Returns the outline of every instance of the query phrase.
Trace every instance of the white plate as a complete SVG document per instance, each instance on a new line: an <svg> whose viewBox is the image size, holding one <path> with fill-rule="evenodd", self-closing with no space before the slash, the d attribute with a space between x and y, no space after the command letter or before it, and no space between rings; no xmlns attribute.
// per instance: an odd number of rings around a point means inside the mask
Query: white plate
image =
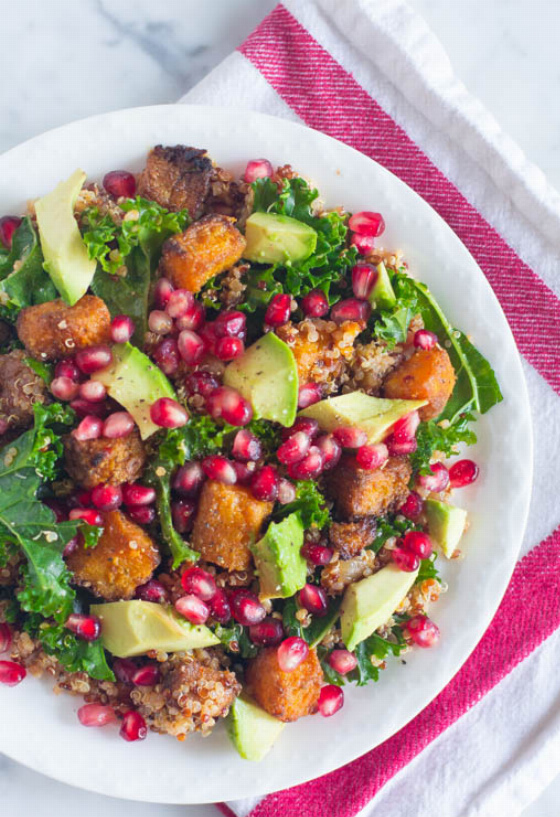
<svg viewBox="0 0 560 817"><path fill-rule="evenodd" d="M467 559L443 566L449 590L434 611L443 636L438 648L408 655L406 667L394 660L378 684L359 689L347 687L344 710L333 719L305 718L287 728L271 753L260 765L240 760L221 726L207 740L194 735L183 744L151 733L145 742L130 745L121 740L114 729L83 729L75 717L80 701L67 696L54 697L48 684L29 679L15 689L0 688L1 719L0 750L17 761L58 780L111 796L167 803L193 803L244 798L293 786L331 771L365 753L398 731L432 700L460 668L487 628L505 591L518 554L527 517L532 475L532 442L529 404L519 356L505 317L485 277L465 247L437 214L404 183L365 156L326 136L293 123L254 113L180 105L126 110L77 122L29 141L0 157L0 213L18 212L26 200L42 195L79 166L94 180L114 168L140 169L151 145L182 143L206 148L217 163L240 173L248 159L266 156L275 166L288 163L317 184L327 205L382 211L388 227L382 239L386 247L402 249L413 273L429 285L453 324L467 331L495 368L505 399L477 424L479 441L471 456L481 464L481 476L475 485L461 492L459 501L471 511L471 527L463 542ZM515 446L505 430L515 429Z"/></svg>

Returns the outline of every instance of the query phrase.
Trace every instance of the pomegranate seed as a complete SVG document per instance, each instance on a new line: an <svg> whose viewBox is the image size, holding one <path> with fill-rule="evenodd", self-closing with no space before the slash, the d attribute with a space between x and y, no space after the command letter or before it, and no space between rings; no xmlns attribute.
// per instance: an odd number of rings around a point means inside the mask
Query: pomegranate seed
<svg viewBox="0 0 560 817"><path fill-rule="evenodd" d="M213 324L213 328L217 337L238 337L244 340L246 333L246 317L243 312L230 310L220 313Z"/></svg>
<svg viewBox="0 0 560 817"><path fill-rule="evenodd" d="M282 429L282 440L286 440L293 435L299 432L303 432L312 440L319 432L319 425L316 419L304 417L297 417L295 422L291 427Z"/></svg>
<svg viewBox="0 0 560 817"><path fill-rule="evenodd" d="M162 583L155 579L151 579L146 583L138 587L135 592L136 598L145 601L155 603L166 603L169 599L169 593Z"/></svg>
<svg viewBox="0 0 560 817"><path fill-rule="evenodd" d="M4 434L5 434L9 427L9 425L8 421L2 418L0 418L0 436Z"/></svg>
<svg viewBox="0 0 560 817"><path fill-rule="evenodd" d="M54 378L50 385L51 392L55 399L67 402L73 400L77 397L80 387L78 383L71 379L63 376Z"/></svg>
<svg viewBox="0 0 560 817"><path fill-rule="evenodd" d="M80 545L83 544L83 536L79 533L68 541L64 548L62 555L65 560L74 552L75 552Z"/></svg>
<svg viewBox="0 0 560 817"><path fill-rule="evenodd" d="M432 620L425 616L417 616L408 621L405 626L411 638L416 645L423 648L428 648L434 646L438 643L440 636L440 632L438 627Z"/></svg>
<svg viewBox="0 0 560 817"><path fill-rule="evenodd" d="M419 517L422 512L424 505L424 501L417 492L411 491L408 496L403 505L399 508L398 512L405 517L414 521Z"/></svg>
<svg viewBox="0 0 560 817"><path fill-rule="evenodd" d="M135 428L135 422L131 415L127 412L114 412L104 421L103 428L103 436L110 439L119 439L129 436Z"/></svg>
<svg viewBox="0 0 560 817"><path fill-rule="evenodd" d="M366 256L374 250L375 246L375 236L361 235L356 233L352 235L350 242L352 246L355 246L360 254Z"/></svg>
<svg viewBox="0 0 560 817"><path fill-rule="evenodd" d="M315 439L315 445L321 453L323 458L323 471L332 469L339 462L342 452L342 448L332 435L328 434L324 434Z"/></svg>
<svg viewBox="0 0 560 817"><path fill-rule="evenodd" d="M55 521L59 523L68 519L67 512L66 508L61 501L54 499L43 499L43 503L51 509L55 515Z"/></svg>
<svg viewBox="0 0 560 817"><path fill-rule="evenodd" d="M134 661L129 659L119 658L113 661L113 669L117 679L122 683L132 684L132 679L137 670L137 666Z"/></svg>
<svg viewBox="0 0 560 817"><path fill-rule="evenodd" d="M177 289L170 293L165 309L172 318L178 318L188 313L192 308L195 300L192 292L184 289Z"/></svg>
<svg viewBox="0 0 560 817"><path fill-rule="evenodd" d="M154 686L156 684L160 681L161 676L158 666L151 664L153 665L147 665L136 670L131 679L133 684L137 686L148 687Z"/></svg>
<svg viewBox="0 0 560 817"><path fill-rule="evenodd" d="M456 461L449 469L449 474L450 484L452 488L460 488L472 484L477 478L479 474L479 467L474 461L467 459Z"/></svg>
<svg viewBox="0 0 560 817"><path fill-rule="evenodd" d="M288 473L291 478L306 480L313 479L319 475L323 469L323 457L320 449L315 446L311 446L306 456L298 462L292 463L288 466Z"/></svg>
<svg viewBox="0 0 560 817"><path fill-rule="evenodd" d="M78 416L85 419L86 417L91 416L98 418L102 418L106 416L108 412L108 406L106 402L92 403L79 398L70 402L70 407L76 412Z"/></svg>
<svg viewBox="0 0 560 817"><path fill-rule="evenodd" d="M205 310L202 304L195 300L190 308L186 312L176 319L176 326L178 330L189 330L198 331L203 327L205 320Z"/></svg>
<svg viewBox="0 0 560 817"><path fill-rule="evenodd" d="M217 590L215 581L212 575L208 572L198 567L194 566L185 570L181 577L181 583L183 588L187 594L192 594L205 601L211 601Z"/></svg>
<svg viewBox="0 0 560 817"><path fill-rule="evenodd" d="M91 526L103 526L103 519L99 512L90 508L76 508L69 511L69 520L82 520L87 524Z"/></svg>
<svg viewBox="0 0 560 817"><path fill-rule="evenodd" d="M232 454L235 459L242 461L256 461L260 459L262 455L262 446L260 440L254 434L247 430L239 430L235 437L232 450Z"/></svg>
<svg viewBox="0 0 560 817"><path fill-rule="evenodd" d="M357 449L363 447L367 442L367 433L357 427L349 426L340 426L334 429L333 434L334 439L343 447L346 448Z"/></svg>
<svg viewBox="0 0 560 817"><path fill-rule="evenodd" d="M151 332L161 335L169 334L173 328L173 320L164 310L152 310L148 317L148 326Z"/></svg>
<svg viewBox="0 0 560 817"><path fill-rule="evenodd" d="M298 396L298 409L304 409L318 402L322 399L322 390L320 385L316 383L310 383L299 387Z"/></svg>
<svg viewBox="0 0 560 817"><path fill-rule="evenodd" d="M371 306L368 301L360 300L356 298L351 298L340 301L332 307L330 317L335 323L340 324L346 321L362 322L365 323L369 319L371 312Z"/></svg>
<svg viewBox="0 0 560 817"><path fill-rule="evenodd" d="M249 485L250 482L256 471L256 466L255 462L246 462L234 461L233 466L236 472L238 484Z"/></svg>
<svg viewBox="0 0 560 817"><path fill-rule="evenodd" d="M168 376L174 375L178 370L180 362L180 357L177 342L174 338L166 338L155 346L152 354L155 361L159 368Z"/></svg>
<svg viewBox="0 0 560 817"><path fill-rule="evenodd" d="M265 159L260 159L254 160L248 162L243 178L246 183L251 184L259 178L271 177L273 174L273 168L269 161Z"/></svg>
<svg viewBox="0 0 560 817"><path fill-rule="evenodd" d="M256 595L246 590L239 590L230 600L232 614L235 620L243 626L252 626L261 623L266 615L265 609Z"/></svg>
<svg viewBox="0 0 560 817"><path fill-rule="evenodd" d="M305 543L302 549L302 555L309 561L316 566L324 566L330 563L333 557L333 550L323 545L309 543Z"/></svg>
<svg viewBox="0 0 560 817"><path fill-rule="evenodd" d="M424 350L429 350L435 347L438 342L438 338L436 334L426 329L419 329L414 335L413 343L415 347Z"/></svg>
<svg viewBox="0 0 560 817"><path fill-rule="evenodd" d="M149 525L155 520L156 512L154 508L149 506L141 506L139 507L127 508L126 512L131 520L137 524L142 525Z"/></svg>
<svg viewBox="0 0 560 817"><path fill-rule="evenodd" d="M78 709L78 719L83 726L90 727L101 727L119 722L117 716L114 710L111 706L92 703L84 705Z"/></svg>
<svg viewBox="0 0 560 817"><path fill-rule="evenodd" d="M237 479L235 470L231 461L224 457L219 455L212 455L202 460L202 467L204 472L209 479L225 484L232 485L236 483Z"/></svg>
<svg viewBox="0 0 560 817"><path fill-rule="evenodd" d="M352 286L355 297L361 300L367 300L375 284L378 277L378 273L376 269L373 265L362 263L358 263L352 269Z"/></svg>
<svg viewBox="0 0 560 817"><path fill-rule="evenodd" d="M202 371L192 372L186 379L185 384L189 395L199 394L206 398L216 389L219 387L219 382L215 376L208 372Z"/></svg>
<svg viewBox="0 0 560 817"><path fill-rule="evenodd" d="M15 232L19 227L21 225L22 219L15 216L5 216L0 219L0 241L9 251L12 248L13 236Z"/></svg>
<svg viewBox="0 0 560 817"><path fill-rule="evenodd" d="M80 398L91 403L96 403L105 400L107 393L106 388L100 381L89 380L79 385L75 384L79 389Z"/></svg>
<svg viewBox="0 0 560 817"><path fill-rule="evenodd" d="M183 534L188 532L192 526L194 512L196 511L195 504L189 500L176 500L171 505L171 509L173 526L179 533Z"/></svg>
<svg viewBox="0 0 560 817"><path fill-rule="evenodd" d="M219 622L223 624L227 623L231 618L231 609L228 597L224 589L222 588L217 588L216 593L209 603L212 616Z"/></svg>
<svg viewBox="0 0 560 817"><path fill-rule="evenodd" d="M303 431L299 431L289 437L278 447L277 456L278 460L283 464L287 464L299 462L305 457L309 450L311 444L311 440Z"/></svg>
<svg viewBox="0 0 560 817"><path fill-rule="evenodd" d="M327 297L323 291L319 290L312 290L302 299L301 304L302 310L307 317L323 317L329 312L329 305Z"/></svg>
<svg viewBox="0 0 560 817"><path fill-rule="evenodd" d="M139 740L144 740L147 736L147 726L145 720L138 712L131 710L124 714L119 734L122 738L128 742L133 742Z"/></svg>
<svg viewBox="0 0 560 817"><path fill-rule="evenodd" d="M0 683L11 687L15 686L21 682L26 676L26 669L21 665L12 661L0 660Z"/></svg>
<svg viewBox="0 0 560 817"><path fill-rule="evenodd" d="M420 531L409 531L404 536L401 543L403 548L419 557L421 559L425 559L429 557L433 550L433 546L430 537L426 534Z"/></svg>
<svg viewBox="0 0 560 817"><path fill-rule="evenodd" d="M399 443L406 442L414 438L421 419L417 411L413 411L395 423L392 429L392 437L395 442Z"/></svg>
<svg viewBox="0 0 560 817"><path fill-rule="evenodd" d="M116 509L122 504L122 491L120 487L108 484L100 484L93 488L91 494L91 501L95 508L102 511L108 511Z"/></svg>
<svg viewBox="0 0 560 817"><path fill-rule="evenodd" d="M110 365L113 359L112 353L110 347L105 345L96 345L80 351L76 354L76 364L83 374L91 374L104 369Z"/></svg>
<svg viewBox="0 0 560 817"><path fill-rule="evenodd" d="M92 491L88 490L78 490L70 499L70 503L71 501L73 507L91 507L92 501L91 503Z"/></svg>
<svg viewBox="0 0 560 817"><path fill-rule="evenodd" d="M0 623L0 654L7 652L10 648L12 643L12 635L10 627L7 623Z"/></svg>
<svg viewBox="0 0 560 817"><path fill-rule="evenodd" d="M155 401L150 408L150 418L155 425L166 428L176 428L181 427L187 424L189 417L185 408L172 398L164 397Z"/></svg>
<svg viewBox="0 0 560 817"><path fill-rule="evenodd" d="M164 278L160 278L156 283L154 290L154 301L158 309L165 309L169 301L171 294L174 290L174 287L168 279Z"/></svg>
<svg viewBox="0 0 560 817"><path fill-rule="evenodd" d="M282 672L290 672L296 669L307 657L309 653L309 646L305 640L295 635L284 640L278 647L277 655L279 667Z"/></svg>
<svg viewBox="0 0 560 817"><path fill-rule="evenodd" d="M245 349L243 341L239 338L233 337L224 337L218 339L215 346L215 354L218 359L226 362L237 358L241 356Z"/></svg>
<svg viewBox="0 0 560 817"><path fill-rule="evenodd" d="M55 377L65 377L78 382L82 377L82 374L76 364L72 359L67 359L56 364L55 369Z"/></svg>
<svg viewBox="0 0 560 817"><path fill-rule="evenodd" d="M193 462L187 463L179 468L174 477L173 482L173 488L180 496L187 497L193 497L197 495L204 481L204 473L202 467L199 462Z"/></svg>
<svg viewBox="0 0 560 817"><path fill-rule="evenodd" d="M204 342L200 336L190 330L184 330L178 335L177 343L180 356L187 365L192 366L196 366L202 359L205 353L205 346Z"/></svg>
<svg viewBox="0 0 560 817"><path fill-rule="evenodd" d="M351 231L360 235L364 235L376 237L380 236L385 231L385 223L381 214L367 211L362 211L351 216L348 222L348 226Z"/></svg>
<svg viewBox="0 0 560 817"><path fill-rule="evenodd" d="M250 626L249 631L249 636L252 642L260 646L276 646L283 640L284 633L281 621L276 618L268 617L259 623Z"/></svg>
<svg viewBox="0 0 560 817"><path fill-rule="evenodd" d="M207 353L214 355L217 338L214 325L212 324L206 324L200 329L199 334L204 341Z"/></svg>
<svg viewBox="0 0 560 817"><path fill-rule="evenodd" d="M438 493L444 490L448 486L450 477L447 469L443 463L437 462L430 466L431 474L420 474L417 478L418 484L426 490L434 493Z"/></svg>
<svg viewBox="0 0 560 817"><path fill-rule="evenodd" d="M129 483L122 486L122 493L123 501L126 506L138 507L139 506L149 505L155 502L156 496L156 492L154 488L142 485L138 483Z"/></svg>
<svg viewBox="0 0 560 817"><path fill-rule="evenodd" d="M179 598L175 603L176 611L194 625L204 625L208 618L210 613L208 605L201 599L194 595L190 594Z"/></svg>
<svg viewBox="0 0 560 817"><path fill-rule="evenodd" d="M328 607L326 593L321 587L311 584L306 584L299 593L299 600L301 605L309 612L319 617L324 616L327 612Z"/></svg>
<svg viewBox="0 0 560 817"><path fill-rule="evenodd" d="M126 315L118 315L111 321L111 338L114 343L121 344L130 341L135 331L135 325L132 319Z"/></svg>
<svg viewBox="0 0 560 817"><path fill-rule="evenodd" d="M295 486L288 479L281 478L278 482L278 502L283 505L285 505L295 501L297 494Z"/></svg>
<svg viewBox="0 0 560 817"><path fill-rule="evenodd" d="M69 616L64 626L81 639L90 642L94 641L99 637L101 630L101 624L100 619L95 616L90 616L74 613Z"/></svg>
<svg viewBox="0 0 560 817"><path fill-rule="evenodd" d="M356 667L358 662L356 656L351 652L345 649L336 649L331 652L328 658L329 665L337 672L342 675L345 675L353 671Z"/></svg>
<svg viewBox="0 0 560 817"><path fill-rule="evenodd" d="M360 468L367 470L375 470L385 463L389 457L387 446L382 443L362 446L357 450L356 457L356 461Z"/></svg>
<svg viewBox="0 0 560 817"><path fill-rule="evenodd" d="M417 448L417 441L414 437L403 441L396 441L392 434L384 440L385 444L391 457L404 456L415 452Z"/></svg>
<svg viewBox="0 0 560 817"><path fill-rule="evenodd" d="M253 418L253 410L249 402L242 397L236 390L225 386L220 386L210 394L207 400L208 411L214 419L222 419L230 425L239 426L244 426Z"/></svg>
<svg viewBox="0 0 560 817"><path fill-rule="evenodd" d="M393 560L400 570L407 572L414 572L419 566L419 560L418 556L410 551L407 551L401 548L395 548L390 552Z"/></svg>
<svg viewBox="0 0 560 817"><path fill-rule="evenodd" d="M264 465L252 478L250 484L251 492L256 499L263 501L275 501L278 496L278 476L275 468L270 465Z"/></svg>
<svg viewBox="0 0 560 817"><path fill-rule="evenodd" d="M108 194L116 198L133 198L136 191L136 181L134 175L127 171L117 170L106 174L103 179L103 186Z"/></svg>
<svg viewBox="0 0 560 817"><path fill-rule="evenodd" d="M318 703L318 710L323 717L329 717L333 715L342 708L344 701L344 693L341 687L332 684L321 687Z"/></svg>
<svg viewBox="0 0 560 817"><path fill-rule="evenodd" d="M286 294L277 294L272 297L265 314L265 324L272 327L278 327L288 322L290 318L291 306L291 296Z"/></svg>

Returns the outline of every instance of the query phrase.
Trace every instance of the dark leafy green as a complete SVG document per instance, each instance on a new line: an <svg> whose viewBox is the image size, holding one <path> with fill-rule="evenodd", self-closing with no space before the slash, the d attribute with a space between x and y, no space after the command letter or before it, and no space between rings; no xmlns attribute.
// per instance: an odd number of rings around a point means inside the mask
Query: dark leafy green
<svg viewBox="0 0 560 817"><path fill-rule="evenodd" d="M92 678L103 681L115 681L114 674L108 665L105 651L100 640L89 642L78 638L61 624L45 621L39 616L32 615L28 619L24 625L25 630L33 637L40 640L46 653L55 657L68 672L85 672Z"/></svg>
<svg viewBox="0 0 560 817"><path fill-rule="evenodd" d="M321 617L313 616L310 625L304 628L296 616L298 606L295 596L285 600L282 610L283 623L286 633L290 636L298 636L302 638L312 647L317 646L331 629L339 617L339 613L341 602L341 598L335 598L330 600L326 615Z"/></svg>
<svg viewBox="0 0 560 817"><path fill-rule="evenodd" d="M55 299L59 295L51 279L43 267L43 256L37 234L29 217L25 217L13 236L11 252L0 254L0 291L6 294L8 298L7 303L3 303L3 312L2 317L14 321L20 309L26 307ZM14 272L14 265L18 267Z"/></svg>
<svg viewBox="0 0 560 817"><path fill-rule="evenodd" d="M420 567L415 583L415 584L419 584L428 579L434 579L441 583L441 578L435 564L438 555L434 553L431 557L421 560Z"/></svg>
<svg viewBox="0 0 560 817"><path fill-rule="evenodd" d="M373 543L367 547L377 553L383 546L387 540L393 537L401 538L407 531L419 529L412 521L404 517L393 514L377 519L377 523L376 534Z"/></svg>
<svg viewBox="0 0 560 817"><path fill-rule="evenodd" d="M344 676L340 674L330 666L328 660L329 650L319 646L319 655L325 679L330 683L342 686L347 682L354 682L359 686L363 686L370 682L377 682L382 668L377 662L383 662L392 655L399 656L406 647L401 627L396 625L392 629L392 640L385 639L375 633L356 646L355 653L358 663L356 669ZM376 663L372 663L373 658Z"/></svg>
<svg viewBox="0 0 560 817"><path fill-rule="evenodd" d="M325 499L323 495L320 491L316 483L310 480L300 480L295 482L296 488L296 500L278 508L274 515L275 520L283 519L292 513L298 513L305 530L314 527L321 529L330 524L330 515L325 503Z"/></svg>
<svg viewBox="0 0 560 817"><path fill-rule="evenodd" d="M247 633L247 629L235 622L229 626L218 625L213 629L216 636L229 652L239 655L243 658L250 658L256 656L258 652L258 647L252 643Z"/></svg>
<svg viewBox="0 0 560 817"><path fill-rule="evenodd" d="M34 404L34 439L32 451L30 457L30 463L45 482L53 482L60 474L60 467L63 450L61 435L65 434L76 420L76 414L69 406L58 403L53 403L48 405Z"/></svg>
<svg viewBox="0 0 560 817"><path fill-rule="evenodd" d="M53 379L54 373L54 364L50 364L42 362L30 357L26 357L24 361L31 369L49 385Z"/></svg>
<svg viewBox="0 0 560 817"><path fill-rule="evenodd" d="M469 413L457 415L453 424L443 428L436 420L430 420L419 425L416 436L418 445L417 449L410 457L414 473L430 473L429 465L434 452L438 451L448 457L456 453L458 444L463 443L467 445L475 444L477 440L475 432L469 427L469 423L475 421L473 415Z"/></svg>

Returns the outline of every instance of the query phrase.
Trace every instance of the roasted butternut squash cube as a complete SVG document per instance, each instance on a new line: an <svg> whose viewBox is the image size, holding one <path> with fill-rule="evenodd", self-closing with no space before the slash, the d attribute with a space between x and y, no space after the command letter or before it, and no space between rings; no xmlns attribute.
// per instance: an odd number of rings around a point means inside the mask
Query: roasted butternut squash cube
<svg viewBox="0 0 560 817"><path fill-rule="evenodd" d="M250 567L252 560L250 545L259 539L264 522L273 510L273 503L256 500L247 488L222 484L214 481L207 481L203 486L195 519L191 539L193 547L200 552L203 559L216 564L230 571L243 571Z"/></svg>
<svg viewBox="0 0 560 817"><path fill-rule="evenodd" d="M78 351L95 344L107 344L110 340L110 329L111 317L108 309L103 300L93 295L86 294L72 306L68 306L62 299L47 302L22 309L18 317L16 325L18 336L30 356L40 361L55 360L72 356Z"/></svg>
<svg viewBox="0 0 560 817"><path fill-rule="evenodd" d="M368 517L354 522L334 522L329 529L329 542L331 547L340 555L341 559L346 560L355 556L366 547L372 543L375 537L376 527L375 519Z"/></svg>
<svg viewBox="0 0 560 817"><path fill-rule="evenodd" d="M313 382L329 384L335 383L342 373L347 362L352 358L354 341L364 328L362 324L352 321L346 321L340 325L321 319L309 319L296 323L289 323L276 329L276 333L291 349L296 360L300 386Z"/></svg>
<svg viewBox="0 0 560 817"><path fill-rule="evenodd" d="M271 715L285 722L295 721L316 711L323 677L321 666L315 649L311 649L306 659L295 669L289 672L283 672L278 664L277 647L270 647L263 650L253 659L248 662L246 673L247 689L261 707Z"/></svg>
<svg viewBox="0 0 560 817"><path fill-rule="evenodd" d="M328 496L334 501L338 514L345 519L354 519L362 517L383 515L397 507L404 501L408 493L408 484L412 471L410 463L404 458L398 457L389 459L384 467L373 471L367 471L359 468L354 455L346 454L341 459L338 465L325 475L325 485Z"/></svg>
<svg viewBox="0 0 560 817"><path fill-rule="evenodd" d="M436 346L429 350L418 349L412 356L400 364L387 378L384 383L383 392L385 397L393 399L425 399L429 401L427 405L419 409L420 418L425 421L439 416L445 407L453 391L456 379L455 372L447 351Z"/></svg>
<svg viewBox="0 0 560 817"><path fill-rule="evenodd" d="M233 225L234 219L223 215L208 215L188 227L184 232L171 237L164 244L160 268L162 275L168 278L175 287L185 289L197 293L206 282L216 275L230 268L240 259L246 244L245 239L239 230Z"/></svg>
<svg viewBox="0 0 560 817"><path fill-rule="evenodd" d="M66 558L67 566L73 574L75 583L87 588L97 596L108 601L133 598L136 588L147 582L160 562L160 554L158 548L144 529L134 523L120 511L109 511L103 515L104 529L96 546L88 549L82 543Z"/></svg>
<svg viewBox="0 0 560 817"><path fill-rule="evenodd" d="M213 174L212 162L206 155L206 150L179 145L172 147L165 147L158 145L150 151L145 168L138 180L138 194L173 211L187 209L192 219L201 217L205 202L210 190L210 185Z"/></svg>
<svg viewBox="0 0 560 817"><path fill-rule="evenodd" d="M69 474L76 483L88 489L103 483L119 485L125 482L133 482L139 478L143 470L146 459L145 449L137 429L126 437L114 439L103 437L91 440L78 440L71 434L64 437L65 467Z"/></svg>

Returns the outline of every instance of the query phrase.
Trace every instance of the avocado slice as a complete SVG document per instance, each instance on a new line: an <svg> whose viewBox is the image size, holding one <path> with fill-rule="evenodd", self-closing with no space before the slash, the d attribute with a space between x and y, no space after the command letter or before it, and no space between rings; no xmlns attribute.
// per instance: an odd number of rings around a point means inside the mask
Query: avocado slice
<svg viewBox="0 0 560 817"><path fill-rule="evenodd" d="M35 202L35 208L41 246L44 258L44 267L62 297L69 305L73 305L85 294L91 283L96 269L96 260L89 258L87 248L81 236L74 214L74 204L86 178L86 174L81 170L76 170L69 179L60 183L52 192Z"/></svg>
<svg viewBox="0 0 560 817"><path fill-rule="evenodd" d="M401 571L396 565L391 563L374 574L349 586L344 595L341 608L341 625L342 639L348 650L352 650L388 620L411 588L418 574L418 570L411 572Z"/></svg>
<svg viewBox="0 0 560 817"><path fill-rule="evenodd" d="M374 286L369 296L369 300L374 308L388 309L394 306L396 302L396 296L386 268L384 262L380 262L377 266L378 277Z"/></svg>
<svg viewBox="0 0 560 817"><path fill-rule="evenodd" d="M259 595L261 599L282 598L287 598L293 595L305 585L307 574L307 564L301 553L304 536L303 526L298 513L292 513L280 522L270 524L264 536L250 547L254 557L259 577L260 589Z"/></svg>
<svg viewBox="0 0 560 817"><path fill-rule="evenodd" d="M138 600L131 600L92 605L90 609L92 614L100 618L102 624L101 637L104 647L115 656L125 658L144 654L151 650L160 650L166 652L174 652L202 648L218 644L219 640L206 626L194 626L174 611L174 607Z"/></svg>
<svg viewBox="0 0 560 817"><path fill-rule="evenodd" d="M124 344L116 344L112 347L113 361L109 367L92 375L92 379L96 380L104 384L110 396L127 409L138 425L142 439L146 439L160 429L150 419L150 407L158 399L162 397L176 398L172 385L162 371L153 363L149 357L128 342Z"/></svg>
<svg viewBox="0 0 560 817"><path fill-rule="evenodd" d="M296 417L299 385L295 356L288 345L274 334L270 332L251 345L241 356L230 363L226 368L224 376L224 383L240 392L242 396L252 404L255 416L277 422L287 427L292 425Z"/></svg>
<svg viewBox="0 0 560 817"><path fill-rule="evenodd" d="M305 223L284 215L278 215L260 212L255 212L247 219L245 233L246 247L242 257L254 262L264 264L289 264L307 259L315 250L317 242L317 234L315 230Z"/></svg>
<svg viewBox="0 0 560 817"><path fill-rule="evenodd" d="M425 501L424 508L428 521L429 533L437 543L446 557L451 558L458 546L464 531L467 518L467 512L459 507L430 498Z"/></svg>
<svg viewBox="0 0 560 817"><path fill-rule="evenodd" d="M227 721L227 731L235 747L242 758L252 761L261 761L268 753L284 728L286 724L270 715L245 695L241 695L233 702Z"/></svg>
<svg viewBox="0 0 560 817"><path fill-rule="evenodd" d="M299 416L316 419L321 429L329 432L340 426L358 427L368 434L368 443L373 444L378 442L387 436L392 426L400 419L415 410L427 404L427 400L407 400L378 398L357 391L320 401L299 412Z"/></svg>

